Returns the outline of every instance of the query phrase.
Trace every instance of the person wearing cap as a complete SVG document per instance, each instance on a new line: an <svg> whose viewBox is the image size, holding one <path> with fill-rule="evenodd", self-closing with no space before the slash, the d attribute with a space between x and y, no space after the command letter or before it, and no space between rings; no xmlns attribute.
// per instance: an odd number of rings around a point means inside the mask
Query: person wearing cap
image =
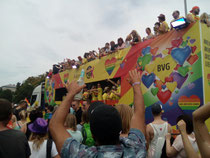
<svg viewBox="0 0 210 158"><path fill-rule="evenodd" d="M181 16L180 18L180 12L177 10L175 10L172 14L172 15L174 19L172 20L170 24L175 21L181 18L184 18ZM171 26L171 30L173 30L172 24Z"/></svg>
<svg viewBox="0 0 210 158"><path fill-rule="evenodd" d="M169 31L169 27L166 21L165 22L166 18L165 20L165 15L164 14L160 14L158 17L158 21L160 22L159 33L162 34L167 33Z"/></svg>
<svg viewBox="0 0 210 158"><path fill-rule="evenodd" d="M200 12L200 8L198 6L194 6L190 12L191 13L187 15L187 20L191 23L196 22L200 20L199 16L198 16Z"/></svg>
<svg viewBox="0 0 210 158"><path fill-rule="evenodd" d="M55 141L58 152L61 153L61 157L98 157L102 158L105 157L116 158L127 157L131 157L146 158L145 130L145 108L144 101L140 86L141 82L141 77L139 71L138 73L136 69L129 72L130 77L128 80L131 85L132 85L134 94L134 113L131 122L131 128L127 138L119 138L122 130L122 123L119 112L113 107L105 104L102 102L98 102L92 103L89 109L88 108L90 119L90 127L92 135L96 143L96 146L89 147L80 143L73 139L69 133L65 130L64 123L71 103L75 95L83 89L85 85L79 86L75 80L71 84L67 83L67 89L68 93L65 99L61 104L51 119L49 127L54 141Z"/></svg>
<svg viewBox="0 0 210 158"><path fill-rule="evenodd" d="M154 121L151 123L147 125L146 130L146 134L148 153L148 158L160 158L162 153L162 149L165 142L165 136L167 133L171 133L171 125L167 122L163 120L162 119L162 105L158 104L160 103L156 103L152 105L151 104L151 109L153 117L154 117Z"/></svg>
<svg viewBox="0 0 210 158"><path fill-rule="evenodd" d="M22 158L26 158L30 157L31 153L29 145L26 137L24 133L18 130L10 129L7 128L7 125L10 120L11 120L12 114L12 105L9 101L4 99L0 99L0 158L17 158L15 157Z"/></svg>
<svg viewBox="0 0 210 158"><path fill-rule="evenodd" d="M48 125L47 121L42 118L37 118L33 123L28 126L29 130L32 132L30 137L29 144L29 145L31 149L31 154L30 158L46 158L47 153L48 135ZM50 153L51 157L56 158L60 158L56 149L54 142L52 142L52 147Z"/></svg>

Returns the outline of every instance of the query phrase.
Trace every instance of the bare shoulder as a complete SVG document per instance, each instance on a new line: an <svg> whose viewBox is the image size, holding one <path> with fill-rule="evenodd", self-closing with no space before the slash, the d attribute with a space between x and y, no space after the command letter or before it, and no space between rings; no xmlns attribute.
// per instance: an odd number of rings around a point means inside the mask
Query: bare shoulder
<svg viewBox="0 0 210 158"><path fill-rule="evenodd" d="M147 124L146 129L147 133L154 133L152 126L149 124Z"/></svg>

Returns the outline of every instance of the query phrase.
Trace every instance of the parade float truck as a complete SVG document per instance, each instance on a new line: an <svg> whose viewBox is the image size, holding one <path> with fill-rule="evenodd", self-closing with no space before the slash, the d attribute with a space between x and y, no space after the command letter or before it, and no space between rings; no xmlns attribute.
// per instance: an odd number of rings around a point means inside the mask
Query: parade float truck
<svg viewBox="0 0 210 158"><path fill-rule="evenodd" d="M144 98L144 102L146 110L146 123L151 122L153 119L151 111L151 104L158 103L162 104L163 110L163 118L174 126L176 123L177 116L184 114L192 115L193 111L210 101L210 29L204 24L198 23L191 24L186 28L179 30L173 30L157 37L140 43L128 48L123 49L109 55L82 65L77 69L68 70L54 75L50 78L46 78L44 91L45 102L52 105L60 104L66 94L66 90L64 86L67 81L78 80L82 69L86 70L84 80L88 87L91 87L91 84L101 83L102 89L107 83L106 79L111 79L115 81L119 79L121 80L121 98L117 101L117 105L121 103L131 105L133 102L133 91L131 86L127 81L129 74L128 72L133 69L137 69L144 72L142 79L141 87ZM210 125L210 121L207 121L208 128Z"/></svg>

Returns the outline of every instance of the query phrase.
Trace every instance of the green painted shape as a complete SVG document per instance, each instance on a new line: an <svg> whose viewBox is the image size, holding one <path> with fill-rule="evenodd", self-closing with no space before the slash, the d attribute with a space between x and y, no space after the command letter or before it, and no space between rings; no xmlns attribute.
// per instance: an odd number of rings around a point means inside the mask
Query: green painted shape
<svg viewBox="0 0 210 158"><path fill-rule="evenodd" d="M160 100L156 97L155 98L149 90L148 92L144 94L144 101L145 107L147 107L157 102L158 101Z"/></svg>
<svg viewBox="0 0 210 158"><path fill-rule="evenodd" d="M181 76L185 77L189 71L189 66L187 65L188 66L180 67L179 66L178 71Z"/></svg>
<svg viewBox="0 0 210 158"><path fill-rule="evenodd" d="M150 54L146 54L145 56L141 57L139 57L137 61L139 66L142 66L142 70L144 70L146 65L149 64L152 59L152 55ZM141 64L138 63L142 62L141 63Z"/></svg>
<svg viewBox="0 0 210 158"><path fill-rule="evenodd" d="M152 96L156 96L159 90L159 88L155 87L157 88L151 88L151 93L154 95Z"/></svg>

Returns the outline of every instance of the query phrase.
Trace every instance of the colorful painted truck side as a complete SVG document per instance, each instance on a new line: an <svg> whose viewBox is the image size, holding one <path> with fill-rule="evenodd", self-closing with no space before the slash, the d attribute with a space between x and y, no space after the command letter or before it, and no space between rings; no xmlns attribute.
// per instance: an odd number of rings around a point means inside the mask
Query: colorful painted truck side
<svg viewBox="0 0 210 158"><path fill-rule="evenodd" d="M68 81L77 80L82 69L86 70L84 79L86 84L102 81L107 79L120 78L121 80L121 97L118 103L131 104L133 103L133 93L132 88L127 81L129 71L135 69L146 72L142 77L142 82L141 86L144 98L144 101L146 109L146 123L151 122L153 119L150 107L155 103L159 103L163 105L164 112L163 116L170 124L175 125L177 116L184 113L190 114L200 106L210 101L210 28L198 22L190 25L186 28L178 31L174 30L167 33L125 49L117 51L117 52L85 64L76 69L67 70L52 76L52 78L47 78L45 84L45 102L52 104L56 104L57 93L64 93L64 84Z"/></svg>

